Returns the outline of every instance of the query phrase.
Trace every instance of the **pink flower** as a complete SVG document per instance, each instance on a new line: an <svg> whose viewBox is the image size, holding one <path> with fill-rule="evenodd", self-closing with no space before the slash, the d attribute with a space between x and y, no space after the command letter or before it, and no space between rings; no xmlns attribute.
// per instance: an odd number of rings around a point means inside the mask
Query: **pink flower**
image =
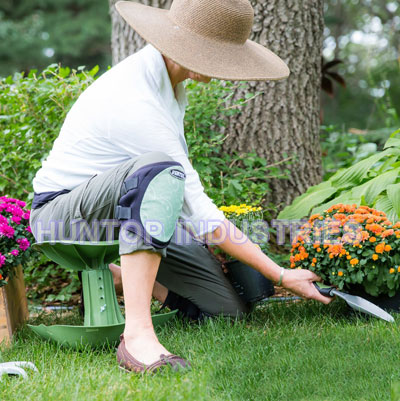
<svg viewBox="0 0 400 401"><path fill-rule="evenodd" d="M22 216L23 219L29 220L30 216L30 210L28 210L24 212Z"/></svg>
<svg viewBox="0 0 400 401"><path fill-rule="evenodd" d="M13 204L8 204L6 211L12 213L13 216L16 216L21 217L23 214L24 213L22 209L19 207Z"/></svg>
<svg viewBox="0 0 400 401"><path fill-rule="evenodd" d="M4 225L7 224L8 226L8 221L6 217L0 214L0 225Z"/></svg>
<svg viewBox="0 0 400 401"><path fill-rule="evenodd" d="M17 249L12 249L10 253L15 256L18 256L19 252L19 250Z"/></svg>
<svg viewBox="0 0 400 401"><path fill-rule="evenodd" d="M0 267L4 265L5 264L5 260L6 260L5 256L0 253Z"/></svg>
<svg viewBox="0 0 400 401"><path fill-rule="evenodd" d="M4 236L10 238L11 238L14 236L14 232L15 232L14 228L6 224L2 224L4 225L0 225L0 236Z"/></svg>
<svg viewBox="0 0 400 401"><path fill-rule="evenodd" d="M32 233L32 231L29 225L28 227L27 225L26 230L27 231L30 233Z"/></svg>
<svg viewBox="0 0 400 401"><path fill-rule="evenodd" d="M7 204L5 203L0 203L0 212L6 209L7 208Z"/></svg>
<svg viewBox="0 0 400 401"><path fill-rule="evenodd" d="M17 205L23 208L24 207L26 206L26 202L20 200L16 200Z"/></svg>
<svg viewBox="0 0 400 401"><path fill-rule="evenodd" d="M27 250L30 246L30 242L25 238L20 238L15 241L19 244L19 248L23 251Z"/></svg>
<svg viewBox="0 0 400 401"><path fill-rule="evenodd" d="M15 223L18 224L22 223L21 222L21 217L16 216L12 216L11 220Z"/></svg>

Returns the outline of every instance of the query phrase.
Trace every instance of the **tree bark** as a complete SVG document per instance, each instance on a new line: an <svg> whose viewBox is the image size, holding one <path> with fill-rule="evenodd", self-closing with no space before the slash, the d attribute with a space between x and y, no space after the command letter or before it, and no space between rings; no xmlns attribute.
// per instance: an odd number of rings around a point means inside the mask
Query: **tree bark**
<svg viewBox="0 0 400 401"><path fill-rule="evenodd" d="M281 57L289 66L291 73L287 80L275 82L249 82L249 90L264 93L245 105L240 115L231 117L225 129L230 134L223 146L227 152L235 151L244 152L255 150L257 154L266 158L269 164L276 163L283 159L285 153L296 158L289 167L290 173L289 180L274 179L270 182L271 192L267 198L280 209L306 190L309 186L320 182L322 176L321 155L319 139L320 86L321 74L321 59L323 36L323 0L277 0L265 2L251 0L255 13L255 18L251 39L267 47ZM238 88L233 98L243 98L245 94L243 89Z"/></svg>
<svg viewBox="0 0 400 401"><path fill-rule="evenodd" d="M290 180L274 179L270 181L271 193L267 195L267 200L272 202L280 209L306 190L309 186L317 183L321 180L322 172L319 139L320 88L321 70L321 58L323 35L323 0L279 0L259 1L251 0L255 15L251 39L267 47L279 55L289 66L291 74L287 80L276 82L250 82L247 89L237 88L233 98L243 98L247 91L264 92L243 107L241 114L232 116L224 129L229 135L224 144L224 151L229 152L236 151L243 152L256 151L258 155L266 158L269 164L276 163L282 160L286 154L295 158L290 167ZM145 42L120 18L113 5L117 0L109 0L112 23L112 44L113 64L117 62L141 48ZM144 4L168 9L172 0L141 0Z"/></svg>
<svg viewBox="0 0 400 401"><path fill-rule="evenodd" d="M112 64L114 65L128 56L140 49L145 45L145 41L124 21L115 8L115 3L119 0L109 0L110 12L112 27L111 41L112 55ZM171 4L172 0L141 0L140 3L150 6L169 9Z"/></svg>

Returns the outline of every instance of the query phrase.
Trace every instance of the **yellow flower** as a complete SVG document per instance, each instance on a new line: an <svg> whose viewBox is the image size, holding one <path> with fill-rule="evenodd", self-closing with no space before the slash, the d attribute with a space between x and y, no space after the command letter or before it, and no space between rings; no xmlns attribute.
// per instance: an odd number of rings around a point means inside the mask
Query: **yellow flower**
<svg viewBox="0 0 400 401"><path fill-rule="evenodd" d="M372 258L375 262L379 257L377 254L373 254L372 257Z"/></svg>
<svg viewBox="0 0 400 401"><path fill-rule="evenodd" d="M354 258L350 260L350 264L353 265L355 265L359 263L359 260L356 258Z"/></svg>
<svg viewBox="0 0 400 401"><path fill-rule="evenodd" d="M393 269L392 267L389 271L390 274L393 274L395 271L394 267Z"/></svg>
<svg viewBox="0 0 400 401"><path fill-rule="evenodd" d="M351 255L347 255L346 258L349 260L352 258Z"/></svg>

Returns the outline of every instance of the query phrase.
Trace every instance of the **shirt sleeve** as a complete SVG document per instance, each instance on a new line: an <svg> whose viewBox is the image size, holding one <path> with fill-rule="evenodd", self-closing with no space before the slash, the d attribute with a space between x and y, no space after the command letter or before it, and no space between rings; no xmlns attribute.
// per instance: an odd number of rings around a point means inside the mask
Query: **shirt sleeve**
<svg viewBox="0 0 400 401"><path fill-rule="evenodd" d="M185 171L186 177L185 184L184 203L180 218L184 228L191 232L196 236L200 236L206 233L214 231L222 222L225 218L223 212L219 210L213 202L205 193L198 174L194 169L186 154L177 129L174 125L174 121L163 114L164 110L158 110L153 105L142 102L126 109L111 117L108 129L110 141L119 149L126 154L132 157L149 152L156 151L164 152L177 162L181 163Z"/></svg>

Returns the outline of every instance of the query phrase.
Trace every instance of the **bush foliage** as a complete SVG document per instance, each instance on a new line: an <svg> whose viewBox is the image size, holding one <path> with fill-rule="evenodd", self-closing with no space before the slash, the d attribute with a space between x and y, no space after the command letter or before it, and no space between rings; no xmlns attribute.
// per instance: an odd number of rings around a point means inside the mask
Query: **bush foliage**
<svg viewBox="0 0 400 401"><path fill-rule="evenodd" d="M97 67L87 72L82 70L78 71L51 65L40 74L33 70L26 77L22 74L16 74L0 80L0 146L2 150L2 161L0 175L0 193L21 199L32 198L32 181L36 171L40 168L42 160L46 158L58 133L64 119L67 113L78 96L93 81L98 69Z"/></svg>

